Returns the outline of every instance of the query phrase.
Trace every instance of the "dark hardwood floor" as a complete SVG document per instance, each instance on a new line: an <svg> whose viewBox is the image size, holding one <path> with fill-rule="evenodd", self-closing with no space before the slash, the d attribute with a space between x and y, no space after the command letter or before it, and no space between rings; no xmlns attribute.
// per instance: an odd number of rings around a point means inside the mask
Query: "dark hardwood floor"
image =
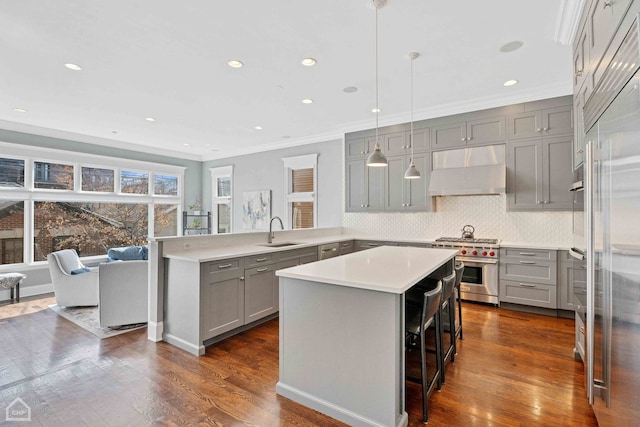
<svg viewBox="0 0 640 427"><path fill-rule="evenodd" d="M46 308L55 301L50 298L0 306L0 425L5 421L5 407L19 396L32 408L32 423L16 423L20 425L70 426L210 425L229 426L319 425L324 426L343 425L337 421L276 395L275 387L278 377L278 319L209 347L205 356L198 358L164 343L155 344L146 340L146 328L101 340ZM460 343L455 363L447 365L446 382L441 391L432 394L429 426L593 426L598 425L584 394L582 365L572 359L573 321L522 313L464 302L464 340ZM421 425L420 387L407 383L409 425Z"/></svg>

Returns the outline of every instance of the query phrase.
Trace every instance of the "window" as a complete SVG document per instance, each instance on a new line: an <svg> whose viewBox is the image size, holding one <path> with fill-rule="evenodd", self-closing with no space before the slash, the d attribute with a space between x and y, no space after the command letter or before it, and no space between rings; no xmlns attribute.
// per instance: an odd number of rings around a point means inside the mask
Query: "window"
<svg viewBox="0 0 640 427"><path fill-rule="evenodd" d="M25 162L24 160L5 158L0 158L0 186L5 187L24 187L24 180Z"/></svg>
<svg viewBox="0 0 640 427"><path fill-rule="evenodd" d="M135 194L149 194L149 174L145 172L124 171L123 169L120 174L120 190L122 193Z"/></svg>
<svg viewBox="0 0 640 427"><path fill-rule="evenodd" d="M2 143L3 151L8 154L0 159L0 272L13 270L15 265L45 262L48 254L56 250L70 248L77 250L82 256L104 256L109 247L147 243L148 236L176 236L179 232L182 207L182 179L185 168L163 164L30 147L16 144Z"/></svg>
<svg viewBox="0 0 640 427"><path fill-rule="evenodd" d="M89 167L82 167L82 191L105 192L114 192L114 171L111 169L105 169Z"/></svg>
<svg viewBox="0 0 640 427"><path fill-rule="evenodd" d="M285 207L287 222L292 229L303 228L312 228L316 226L317 220L316 188L317 174L317 154L311 154L302 156L283 158L285 169L286 209Z"/></svg>
<svg viewBox="0 0 640 427"><path fill-rule="evenodd" d="M34 161L34 187L43 189L74 190L74 169L73 165Z"/></svg>
<svg viewBox="0 0 640 427"><path fill-rule="evenodd" d="M154 174L154 195L163 195L176 196L178 188L178 180L177 176Z"/></svg>
<svg viewBox="0 0 640 427"><path fill-rule="evenodd" d="M218 234L231 233L232 229L232 182L233 166L224 166L226 167L211 168L212 186L212 202L213 206L212 221L215 226L211 228Z"/></svg>

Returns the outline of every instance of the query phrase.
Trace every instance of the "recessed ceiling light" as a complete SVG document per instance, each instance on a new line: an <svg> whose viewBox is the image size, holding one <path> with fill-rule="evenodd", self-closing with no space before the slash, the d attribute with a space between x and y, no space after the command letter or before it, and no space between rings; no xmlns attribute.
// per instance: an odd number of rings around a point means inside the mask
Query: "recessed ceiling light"
<svg viewBox="0 0 640 427"><path fill-rule="evenodd" d="M183 143L183 146L187 147L191 145L188 143Z"/></svg>
<svg viewBox="0 0 640 427"><path fill-rule="evenodd" d="M380 113L381 111L382 110L378 108L374 108L370 111L373 113Z"/></svg>
<svg viewBox="0 0 640 427"><path fill-rule="evenodd" d="M263 129L262 126L255 126L255 129L258 130L262 130Z"/></svg>
<svg viewBox="0 0 640 427"><path fill-rule="evenodd" d="M506 53L514 51L522 47L523 46L523 42L519 41L512 41L507 43L500 47L500 52Z"/></svg>
<svg viewBox="0 0 640 427"><path fill-rule="evenodd" d="M155 122L156 120L154 118L150 117L146 117L145 120L151 122Z"/></svg>
<svg viewBox="0 0 640 427"><path fill-rule="evenodd" d="M507 86L512 86L518 83L520 81L513 79L512 79L504 82L503 85L509 87Z"/></svg>
<svg viewBox="0 0 640 427"><path fill-rule="evenodd" d="M20 108L13 108L13 111L21 113L26 113L27 111L27 110Z"/></svg>
<svg viewBox="0 0 640 427"><path fill-rule="evenodd" d="M243 67L244 64L241 61L237 60L229 60L228 63L229 66L233 68L239 68Z"/></svg>
<svg viewBox="0 0 640 427"><path fill-rule="evenodd" d="M313 58L308 57L310 58L305 58L301 61L302 65L309 67L314 65L318 62Z"/></svg>
<svg viewBox="0 0 640 427"><path fill-rule="evenodd" d="M353 93L357 91L358 89L359 88L352 86L348 86L350 87L345 87L343 90L343 92L348 93Z"/></svg>
<svg viewBox="0 0 640 427"><path fill-rule="evenodd" d="M71 63L68 63L64 64L66 68L67 68L71 70L77 71L81 71L83 68L80 66L76 64Z"/></svg>
<svg viewBox="0 0 640 427"><path fill-rule="evenodd" d="M309 98L306 98L302 100L302 103L306 104L310 104L313 103L313 100Z"/></svg>

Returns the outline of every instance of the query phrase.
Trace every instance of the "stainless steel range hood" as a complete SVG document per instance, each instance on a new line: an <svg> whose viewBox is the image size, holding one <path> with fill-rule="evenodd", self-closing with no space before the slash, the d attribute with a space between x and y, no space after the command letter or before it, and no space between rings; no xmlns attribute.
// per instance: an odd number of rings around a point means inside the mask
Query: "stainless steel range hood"
<svg viewBox="0 0 640 427"><path fill-rule="evenodd" d="M433 154L433 168L430 179L429 188L429 194L433 196L458 195L488 195L505 193L506 189L505 144L498 145L484 146L435 152Z"/></svg>

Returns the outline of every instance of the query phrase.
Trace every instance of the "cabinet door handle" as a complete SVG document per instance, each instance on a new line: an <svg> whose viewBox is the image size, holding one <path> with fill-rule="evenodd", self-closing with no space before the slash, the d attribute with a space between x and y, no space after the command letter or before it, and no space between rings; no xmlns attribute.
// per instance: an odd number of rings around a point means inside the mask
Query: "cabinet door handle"
<svg viewBox="0 0 640 427"><path fill-rule="evenodd" d="M224 269L229 268L233 266L233 264L226 264L222 265L219 265L218 268L220 269Z"/></svg>
<svg viewBox="0 0 640 427"><path fill-rule="evenodd" d="M267 260L268 258L266 257L264 258L258 258L257 257L256 262L262 262Z"/></svg>
<svg viewBox="0 0 640 427"><path fill-rule="evenodd" d="M536 287L536 285L532 284L521 283L519 284L521 287L525 287L532 288Z"/></svg>
<svg viewBox="0 0 640 427"><path fill-rule="evenodd" d="M543 130L545 131L547 131L551 128L547 127L544 127Z"/></svg>
<svg viewBox="0 0 640 427"><path fill-rule="evenodd" d="M464 142L466 141L466 138L461 138L461 141Z"/></svg>
<svg viewBox="0 0 640 427"><path fill-rule="evenodd" d="M580 327L579 330L580 333L584 335L585 333L585 329L584 327Z"/></svg>
<svg viewBox="0 0 640 427"><path fill-rule="evenodd" d="M542 132L542 129L541 128L537 128L536 131L537 132Z"/></svg>
<svg viewBox="0 0 640 427"><path fill-rule="evenodd" d="M472 137L469 137L465 139L468 141L472 140Z"/></svg>
<svg viewBox="0 0 640 427"><path fill-rule="evenodd" d="M524 264L531 265L535 264L535 261L519 261L519 263Z"/></svg>
<svg viewBox="0 0 640 427"><path fill-rule="evenodd" d="M264 272L270 269L267 267L263 267L265 268L260 268L255 271L260 272Z"/></svg>
<svg viewBox="0 0 640 427"><path fill-rule="evenodd" d="M526 256L534 256L537 254L533 253L525 252L520 252L519 255Z"/></svg>
<svg viewBox="0 0 640 427"><path fill-rule="evenodd" d="M241 281L244 281L245 279L244 275L243 277L242 275L240 278Z"/></svg>
<svg viewBox="0 0 640 427"><path fill-rule="evenodd" d="M580 70L576 70L575 75L577 77L583 76L582 75L583 71L581 68Z"/></svg>
<svg viewBox="0 0 640 427"><path fill-rule="evenodd" d="M608 0L603 3L603 9L606 9L607 7L611 7L613 2L614 1Z"/></svg>

